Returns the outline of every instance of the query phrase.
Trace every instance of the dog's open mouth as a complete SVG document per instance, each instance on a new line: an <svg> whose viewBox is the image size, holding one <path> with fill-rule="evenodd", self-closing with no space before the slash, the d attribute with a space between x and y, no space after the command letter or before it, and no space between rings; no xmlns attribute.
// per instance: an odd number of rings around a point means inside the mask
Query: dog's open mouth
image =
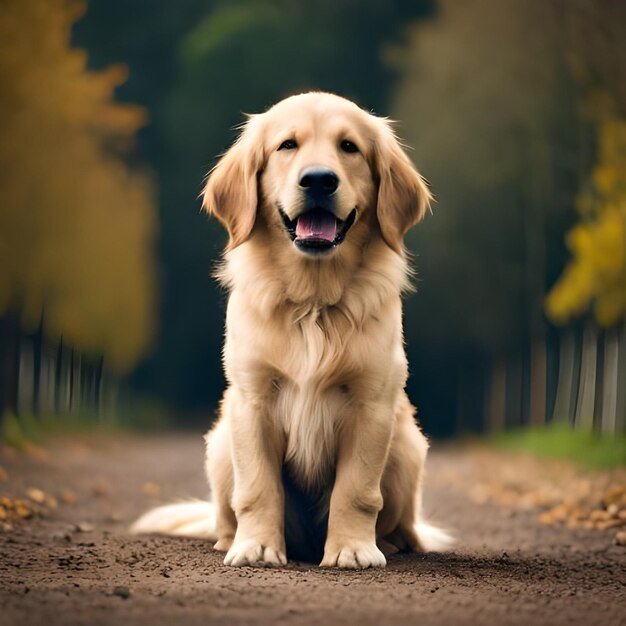
<svg viewBox="0 0 626 626"><path fill-rule="evenodd" d="M314 208L300 215L293 220L289 219L281 208L280 213L285 227L291 239L300 250L313 254L327 251L339 245L344 239L349 229L354 223L356 216L356 209L353 209L345 220L338 219L332 212L319 208Z"/></svg>

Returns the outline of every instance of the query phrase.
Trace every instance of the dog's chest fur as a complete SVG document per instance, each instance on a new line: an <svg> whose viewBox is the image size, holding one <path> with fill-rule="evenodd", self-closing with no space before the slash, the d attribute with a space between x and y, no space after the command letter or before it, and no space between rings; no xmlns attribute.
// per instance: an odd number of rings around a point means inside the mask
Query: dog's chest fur
<svg viewBox="0 0 626 626"><path fill-rule="evenodd" d="M319 309L315 309L288 324L277 323L275 336L260 348L265 360L267 375L271 375L269 404L273 419L285 436L285 461L295 479L305 487L322 487L332 479L337 451L338 432L344 428L351 428L359 417L358 412L368 397L387 394L389 386L402 387L404 355L400 342L389 330L394 327L373 317L357 327L342 311L332 308Z"/></svg>
<svg viewBox="0 0 626 626"><path fill-rule="evenodd" d="M343 328L345 335L341 338L342 324L334 321L331 316L314 311L293 326L292 332L287 332L281 350L273 355L276 368L276 376L272 379L273 391L272 405L275 411L275 418L284 432L286 441L285 461L293 472L295 478L307 486L322 486L332 477L336 452L337 430L342 427L342 422L350 417L354 407L354 399L351 386L363 371L363 365L355 359L350 346L351 339L356 340L355 333ZM334 339L329 339L329 335L335 335Z"/></svg>
<svg viewBox="0 0 626 626"><path fill-rule="evenodd" d="M287 297L285 283L248 273L252 260L244 250L235 250L224 271L227 284L232 287L227 316L227 331L224 360L228 379L246 397L255 398L259 406L267 407L270 419L284 439L286 464L296 481L306 488L320 488L332 479L340 430L354 426L364 403L388 397L390 403L404 384L406 377L406 360L402 344L400 291L406 279L406 264L401 260L390 258L387 249L371 250L367 258L371 262L343 282L334 299L316 294L292 298L298 284L291 285ZM324 279L316 278L318 288L333 286L333 274ZM293 276L305 280L309 274L294 271ZM388 272L376 270L385 259Z"/></svg>

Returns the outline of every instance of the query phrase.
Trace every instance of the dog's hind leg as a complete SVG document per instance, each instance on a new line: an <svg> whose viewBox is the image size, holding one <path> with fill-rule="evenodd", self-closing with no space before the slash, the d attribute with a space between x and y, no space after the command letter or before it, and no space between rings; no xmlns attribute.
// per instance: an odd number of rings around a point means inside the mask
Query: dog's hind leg
<svg viewBox="0 0 626 626"><path fill-rule="evenodd" d="M413 408L406 397L401 401L396 418L396 423L389 455L381 483L384 504L377 521L377 539L388 551L390 543L398 551L413 550L422 551L414 526L419 516L421 504L421 488L428 443L414 421Z"/></svg>
<svg viewBox="0 0 626 626"><path fill-rule="evenodd" d="M428 443L414 419L414 410L406 396L401 403L396 417L397 421L389 456L381 484L384 504L377 523L377 538L383 548L390 549L390 544L400 551L412 550L420 552L445 550L453 543L452 538L444 531L424 522L421 515L422 501L422 487Z"/></svg>

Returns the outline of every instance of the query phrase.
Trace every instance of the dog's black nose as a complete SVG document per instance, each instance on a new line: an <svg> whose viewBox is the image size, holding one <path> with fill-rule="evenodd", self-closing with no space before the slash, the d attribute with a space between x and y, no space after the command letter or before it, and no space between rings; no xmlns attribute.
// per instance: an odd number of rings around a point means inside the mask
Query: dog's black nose
<svg viewBox="0 0 626 626"><path fill-rule="evenodd" d="M303 189L311 196L323 198L331 195L337 190L339 183L339 178L335 172L328 168L317 166L313 166L305 169L301 174L299 185Z"/></svg>

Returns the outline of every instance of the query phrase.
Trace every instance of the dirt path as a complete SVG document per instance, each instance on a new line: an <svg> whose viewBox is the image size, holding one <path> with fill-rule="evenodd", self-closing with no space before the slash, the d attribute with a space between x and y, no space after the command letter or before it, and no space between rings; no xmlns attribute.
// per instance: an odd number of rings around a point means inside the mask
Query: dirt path
<svg viewBox="0 0 626 626"><path fill-rule="evenodd" d="M475 469L465 453L434 449L430 459L426 509L432 518L454 528L460 540L456 552L446 555L406 555L391 557L386 570L352 572L321 570L312 565L294 564L279 570L224 568L221 557L202 541L127 535L126 524L152 504L186 496L205 497L201 436L178 435L83 442L57 442L45 459L2 454L0 464L7 472L0 493L16 497L35 487L60 499L58 509L15 525L14 530L0 532L0 622L1 626L132 624L337 624L504 625L583 624L593 626L626 624L626 549L613 545L611 532L563 529L536 524L536 513L513 513L487 504L478 506L465 496L475 480ZM443 478L453 467L464 483L454 486Z"/></svg>

